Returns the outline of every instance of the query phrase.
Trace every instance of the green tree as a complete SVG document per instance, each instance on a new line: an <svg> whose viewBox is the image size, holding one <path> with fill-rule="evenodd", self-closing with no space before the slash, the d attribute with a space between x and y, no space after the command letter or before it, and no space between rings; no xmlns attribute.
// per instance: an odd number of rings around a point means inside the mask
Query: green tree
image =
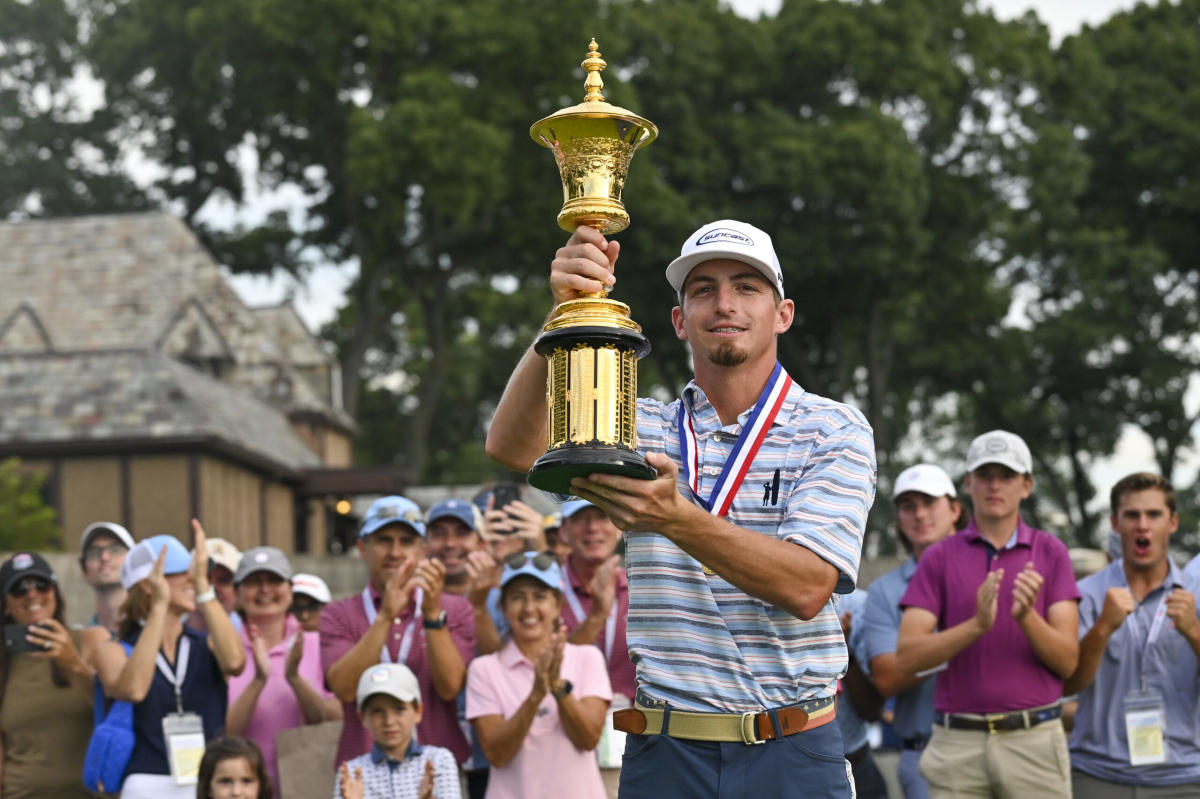
<svg viewBox="0 0 1200 799"><path fill-rule="evenodd" d="M115 121L106 109L92 110L80 95L79 80L87 75L87 64L80 47L82 19L76 7L66 0L39 0L35 2L0 0L0 220L9 216L70 215L88 212L144 208L147 204L145 197L115 163L118 149L110 135Z"/></svg>
<svg viewBox="0 0 1200 799"><path fill-rule="evenodd" d="M0 550L11 551L19 549L44 550L62 548L61 533L57 525L55 511L44 503L41 493L43 481L41 476L23 469L19 460L14 457L0 461Z"/></svg>

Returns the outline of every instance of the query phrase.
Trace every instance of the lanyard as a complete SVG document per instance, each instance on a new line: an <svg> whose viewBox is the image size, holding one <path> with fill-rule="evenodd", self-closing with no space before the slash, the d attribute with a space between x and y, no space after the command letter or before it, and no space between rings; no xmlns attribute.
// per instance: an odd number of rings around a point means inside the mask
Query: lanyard
<svg viewBox="0 0 1200 799"><path fill-rule="evenodd" d="M704 498L699 492L700 468L698 449L692 420L685 400L681 399L678 418L682 471L695 496L705 508L718 517L725 517L754 459L792 384L791 378L777 361L774 369L732 449L708 498Z"/></svg>
<svg viewBox="0 0 1200 799"><path fill-rule="evenodd" d="M612 605L605 624L604 642L604 649L606 661L611 660L615 638L615 632L618 606L619 602L618 597L614 594ZM586 614L583 610L581 603L568 578L564 593L577 624L582 624L586 618Z"/></svg>
<svg viewBox="0 0 1200 799"><path fill-rule="evenodd" d="M414 611L413 615L405 629L401 642L397 660L392 661L386 639L381 649L381 662L388 663L396 662L402 664L406 663L411 649L417 624L419 608L423 598L423 590L418 587L415 592L412 601ZM363 591L361 595L363 606L369 625L374 623L377 617L377 611L371 598L369 585Z"/></svg>
<svg viewBox="0 0 1200 799"><path fill-rule="evenodd" d="M1163 587L1163 595L1154 613L1153 618L1147 633L1144 645L1140 649L1138 655L1141 690L1146 691L1146 680L1144 662L1160 632L1165 616L1167 600L1171 592L1169 586L1164 582ZM1129 616L1134 637L1139 639L1140 635L1137 630L1140 626L1137 610L1141 607L1140 603L1133 613Z"/></svg>
<svg viewBox="0 0 1200 799"><path fill-rule="evenodd" d="M183 714L181 687L185 678L190 652L190 639L185 635L180 638L178 645L175 672L172 671L160 649L156 656L157 667L169 684L173 686L176 699L178 713Z"/></svg>

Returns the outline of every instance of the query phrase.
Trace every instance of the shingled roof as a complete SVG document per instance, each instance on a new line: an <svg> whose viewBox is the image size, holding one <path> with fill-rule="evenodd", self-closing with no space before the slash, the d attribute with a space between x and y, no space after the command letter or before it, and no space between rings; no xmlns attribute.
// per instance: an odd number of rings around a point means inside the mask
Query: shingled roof
<svg viewBox="0 0 1200 799"><path fill-rule="evenodd" d="M111 445L213 445L239 457L288 471L321 466L319 458L294 434L285 417L277 410L244 391L211 378L159 351L149 350L112 351L0 356L0 446L33 454L58 448L104 451Z"/></svg>
<svg viewBox="0 0 1200 799"><path fill-rule="evenodd" d="M335 400L336 363L290 308L248 309L207 251L182 221L166 212L156 212L0 223L0 424L0 445L44 441L179 438L219 440L292 468L317 465L317 459L289 428L289 413L318 414L332 424L351 431L355 424ZM72 386L72 372L82 377L81 386Z"/></svg>

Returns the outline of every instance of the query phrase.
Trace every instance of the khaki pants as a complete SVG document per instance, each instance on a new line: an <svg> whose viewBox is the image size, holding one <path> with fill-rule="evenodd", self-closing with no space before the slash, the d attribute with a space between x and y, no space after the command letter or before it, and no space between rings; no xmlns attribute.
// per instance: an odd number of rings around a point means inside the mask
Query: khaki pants
<svg viewBox="0 0 1200 799"><path fill-rule="evenodd" d="M1031 797L1072 799L1070 764L1065 733L1058 719L1028 729L990 734L986 731L956 730L934 724L931 738L920 758L920 771L929 784L930 799L1027 799Z"/></svg>
<svg viewBox="0 0 1200 799"><path fill-rule="evenodd" d="M1075 795L1083 799L1194 799L1200 795L1200 784L1195 783L1170 786L1134 786L1105 781L1076 770L1072 774Z"/></svg>

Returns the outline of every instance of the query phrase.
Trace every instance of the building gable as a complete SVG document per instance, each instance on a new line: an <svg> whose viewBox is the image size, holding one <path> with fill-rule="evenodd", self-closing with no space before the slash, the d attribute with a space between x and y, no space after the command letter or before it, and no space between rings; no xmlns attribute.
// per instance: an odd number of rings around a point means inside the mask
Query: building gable
<svg viewBox="0 0 1200 799"><path fill-rule="evenodd" d="M52 352L53 346L50 337L36 312L25 302L21 302L9 316L0 323L0 353Z"/></svg>

